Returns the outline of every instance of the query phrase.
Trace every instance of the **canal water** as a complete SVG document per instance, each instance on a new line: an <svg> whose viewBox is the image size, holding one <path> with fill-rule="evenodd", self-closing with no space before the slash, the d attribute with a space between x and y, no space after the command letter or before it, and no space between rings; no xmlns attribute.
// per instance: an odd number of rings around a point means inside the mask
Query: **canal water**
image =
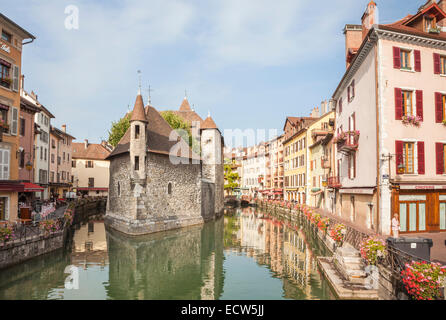
<svg viewBox="0 0 446 320"><path fill-rule="evenodd" d="M257 209L248 208L226 211L224 218L199 226L141 237L129 238L105 228L103 221L92 221L77 227L68 248L26 262L0 272L0 299L37 299L41 300L74 299L208 299L260 300L297 299L327 300L335 298L327 282L318 270L316 257L330 254L313 232L297 221L262 212Z"/></svg>

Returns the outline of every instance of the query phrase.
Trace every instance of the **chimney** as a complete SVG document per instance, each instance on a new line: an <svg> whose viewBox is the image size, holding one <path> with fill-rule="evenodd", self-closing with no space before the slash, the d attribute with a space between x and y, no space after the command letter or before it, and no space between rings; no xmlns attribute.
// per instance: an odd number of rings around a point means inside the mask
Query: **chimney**
<svg viewBox="0 0 446 320"><path fill-rule="evenodd" d="M66 125L65 124L61 126L62 128L62 130L65 134L66 132Z"/></svg>
<svg viewBox="0 0 446 320"><path fill-rule="evenodd" d="M350 64L353 59L356 52L360 47L363 39L362 36L362 26L360 25L346 25L344 29L345 41L345 48L346 64L346 68L348 68Z"/></svg>
<svg viewBox="0 0 446 320"><path fill-rule="evenodd" d="M85 141L84 145L85 143L85 149L87 149L89 144L88 141L88 139L83 140Z"/></svg>
<svg viewBox="0 0 446 320"><path fill-rule="evenodd" d="M438 5L442 11L446 13L446 0L440 0L438 3ZM438 22L438 26L441 27L443 32L446 32L446 18Z"/></svg>
<svg viewBox="0 0 446 320"><path fill-rule="evenodd" d="M373 26L373 25L377 24L377 19L376 15L377 7L376 3L372 0L368 4L365 12L362 17L362 39L363 41L369 31Z"/></svg>

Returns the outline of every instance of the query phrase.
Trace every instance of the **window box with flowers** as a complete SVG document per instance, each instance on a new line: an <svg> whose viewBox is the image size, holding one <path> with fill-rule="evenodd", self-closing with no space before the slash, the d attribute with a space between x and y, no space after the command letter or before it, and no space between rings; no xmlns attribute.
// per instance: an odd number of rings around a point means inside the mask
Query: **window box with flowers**
<svg viewBox="0 0 446 320"><path fill-rule="evenodd" d="M409 116L403 116L402 119L403 124L408 125L410 124L415 126L418 127L419 127L422 120L420 117L412 115L407 115Z"/></svg>
<svg viewBox="0 0 446 320"><path fill-rule="evenodd" d="M0 78L0 85L7 88L10 88L12 83L12 79L8 78Z"/></svg>
<svg viewBox="0 0 446 320"><path fill-rule="evenodd" d="M5 122L0 120L0 131L3 133L9 133L9 131L10 127L8 123Z"/></svg>
<svg viewBox="0 0 446 320"><path fill-rule="evenodd" d="M401 273L402 279L407 292L413 300L437 300L441 299L441 286L444 282L446 275L446 266L442 266L437 263L417 262L413 261L409 264L406 264L406 268Z"/></svg>

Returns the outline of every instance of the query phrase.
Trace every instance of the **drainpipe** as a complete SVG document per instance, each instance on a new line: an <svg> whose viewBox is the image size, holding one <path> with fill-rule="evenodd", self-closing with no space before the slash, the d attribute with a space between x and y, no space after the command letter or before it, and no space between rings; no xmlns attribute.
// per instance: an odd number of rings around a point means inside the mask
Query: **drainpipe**
<svg viewBox="0 0 446 320"><path fill-rule="evenodd" d="M379 113L379 83L378 79L379 75L378 66L378 50L379 40L378 38L375 48L375 88L376 110L376 147L377 175L376 181L377 189L377 195L376 218L377 216L376 223L376 232L380 235L380 223L381 225L380 216L380 193L381 189L380 182L380 134L379 126L380 128ZM370 42L370 37L369 40Z"/></svg>

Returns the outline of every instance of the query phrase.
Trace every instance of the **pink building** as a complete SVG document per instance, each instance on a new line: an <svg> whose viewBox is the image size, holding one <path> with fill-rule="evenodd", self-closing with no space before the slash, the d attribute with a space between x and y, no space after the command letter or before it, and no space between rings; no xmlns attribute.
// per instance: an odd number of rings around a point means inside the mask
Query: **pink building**
<svg viewBox="0 0 446 320"><path fill-rule="evenodd" d="M345 29L347 70L333 96L337 102L336 145L336 173L339 178L335 193L337 212L342 216L360 225L387 235L391 233L390 223L394 212L400 215L401 233L433 232L446 231L446 112L445 108L446 94L446 1L429 1L421 7L418 12L391 24L382 25L376 24L377 3L370 2L362 18L362 25L347 25Z"/></svg>
<svg viewBox="0 0 446 320"><path fill-rule="evenodd" d="M21 105L20 124L19 126L20 130L19 134L20 146L18 159L19 161L19 180L28 182L33 183L34 171L34 160L35 152L34 147L35 131L34 118L35 114L41 110L25 99L21 98Z"/></svg>

